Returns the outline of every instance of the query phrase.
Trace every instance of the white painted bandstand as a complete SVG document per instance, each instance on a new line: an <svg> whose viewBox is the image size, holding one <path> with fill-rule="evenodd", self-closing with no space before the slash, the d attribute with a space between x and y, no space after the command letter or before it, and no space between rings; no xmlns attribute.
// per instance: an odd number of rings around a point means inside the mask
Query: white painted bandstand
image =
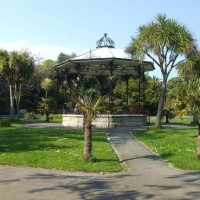
<svg viewBox="0 0 200 200"><path fill-rule="evenodd" d="M132 58L131 54L125 52L117 49L115 49L113 41L105 34L101 39L97 41L97 48L82 55L65 61L58 64L54 66L56 70L62 71L60 73L74 74L78 74L96 76L110 76L110 85L108 86L110 89L110 98L112 101L112 76L124 76L128 77L131 75L137 75L140 77L142 73L154 70L154 66L151 62L135 60ZM134 127L143 126L147 125L146 115L138 113L139 114L105 114L99 115L95 121L93 122L93 126L106 128L119 127ZM63 114L63 126L82 127L83 125L83 115L79 114L71 114ZM128 83L127 85L127 94L128 92ZM140 94L140 87L139 92ZM128 98L127 103L128 105Z"/></svg>

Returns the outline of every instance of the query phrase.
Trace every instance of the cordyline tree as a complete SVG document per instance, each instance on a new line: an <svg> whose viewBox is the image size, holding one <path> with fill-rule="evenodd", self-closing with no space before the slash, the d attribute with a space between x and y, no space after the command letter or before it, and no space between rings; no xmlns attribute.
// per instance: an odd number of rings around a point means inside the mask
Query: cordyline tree
<svg viewBox="0 0 200 200"><path fill-rule="evenodd" d="M35 61L36 61L34 57L32 56L30 52L26 51L16 51L8 52L5 50L0 50L0 66L1 72L5 77L8 82L10 95L10 116L13 117L14 115L14 100L15 100L17 108L17 114L19 117L19 108L21 97L22 89L22 85L28 82L34 71L35 65L36 67Z"/></svg>
<svg viewBox="0 0 200 200"><path fill-rule="evenodd" d="M48 78L44 78L41 82L41 86L45 91L45 97L42 97L40 102L38 102L38 111L45 114L46 122L49 122L50 118L50 114L55 112L57 107L57 104L54 98L50 97L48 97L48 92L49 90L52 86L52 80Z"/></svg>
<svg viewBox="0 0 200 200"><path fill-rule="evenodd" d="M45 98L48 98L48 91L52 86L52 80L48 78L44 78L41 82L41 86L45 91Z"/></svg>
<svg viewBox="0 0 200 200"><path fill-rule="evenodd" d="M106 103L108 103L107 99L108 99L106 96L100 97L96 100L92 100L89 96L84 96L83 98L79 99L78 104L78 106L80 110L83 114L84 118L83 128L84 132L84 146L83 159L86 160L90 160L92 156L92 122L96 119L97 115L103 112L108 104Z"/></svg>
<svg viewBox="0 0 200 200"><path fill-rule="evenodd" d="M146 25L140 26L138 29L138 33L136 38L132 38L132 42L129 48L131 52L137 56L137 58L142 59L146 56L152 60L159 68L162 74L162 87L158 107L156 120L155 125L156 127L160 126L166 93L167 80L172 70L173 69L186 59L189 59L196 51L196 42L189 30L183 25L177 21L173 19L167 18L165 14L158 14L155 19L155 20L151 22Z"/></svg>

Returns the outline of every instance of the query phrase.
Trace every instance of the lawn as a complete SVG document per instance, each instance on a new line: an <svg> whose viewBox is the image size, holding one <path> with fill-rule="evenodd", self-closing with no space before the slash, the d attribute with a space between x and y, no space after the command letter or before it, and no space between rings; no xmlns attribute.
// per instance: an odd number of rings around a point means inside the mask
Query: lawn
<svg viewBox="0 0 200 200"><path fill-rule="evenodd" d="M195 129L158 129L154 130L140 131L136 133L133 135L147 146L151 148L154 152L158 154L163 158L171 163L174 167L182 169L200 170L200 160L196 159L197 139L197 130Z"/></svg>
<svg viewBox="0 0 200 200"><path fill-rule="evenodd" d="M192 123L192 118L190 117L185 117L181 118L181 117L178 118L179 117L175 118L169 120L170 124L178 124L191 125ZM156 117L155 116L151 116L150 119L150 121L151 125L155 123ZM165 124L165 118L162 119L162 124Z"/></svg>
<svg viewBox="0 0 200 200"><path fill-rule="evenodd" d="M51 169L56 169L70 171L98 172L117 172L123 170L122 166L119 163L117 157L108 143L105 135L101 132L93 132L93 152L96 159L92 162L93 161L84 161L81 159L83 151L83 132L79 130L54 129L34 128L10 127L0 127L0 164L5 165L24 166L37 167Z"/></svg>

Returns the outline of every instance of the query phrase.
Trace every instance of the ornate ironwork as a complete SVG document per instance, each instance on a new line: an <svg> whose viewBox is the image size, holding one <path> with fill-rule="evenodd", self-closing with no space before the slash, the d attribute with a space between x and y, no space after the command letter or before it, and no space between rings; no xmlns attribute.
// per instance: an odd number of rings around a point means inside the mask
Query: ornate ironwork
<svg viewBox="0 0 200 200"><path fill-rule="evenodd" d="M100 48L104 47L115 48L115 44L113 40L108 37L107 36L106 32L103 37L96 42L96 48Z"/></svg>

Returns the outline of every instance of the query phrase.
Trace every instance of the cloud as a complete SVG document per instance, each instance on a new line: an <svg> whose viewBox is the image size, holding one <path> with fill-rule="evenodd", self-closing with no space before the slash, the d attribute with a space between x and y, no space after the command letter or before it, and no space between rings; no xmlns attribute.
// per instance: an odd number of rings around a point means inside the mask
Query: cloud
<svg viewBox="0 0 200 200"><path fill-rule="evenodd" d="M59 54L62 52L66 54L70 54L74 52L77 54L80 54L81 50L77 50L72 48L67 48L63 46L57 45L44 45L32 44L29 42L25 40L19 40L19 41L4 43L0 43L0 49L5 49L9 51L15 50L19 51L23 49L27 49L34 54L44 59L49 59L56 60Z"/></svg>

